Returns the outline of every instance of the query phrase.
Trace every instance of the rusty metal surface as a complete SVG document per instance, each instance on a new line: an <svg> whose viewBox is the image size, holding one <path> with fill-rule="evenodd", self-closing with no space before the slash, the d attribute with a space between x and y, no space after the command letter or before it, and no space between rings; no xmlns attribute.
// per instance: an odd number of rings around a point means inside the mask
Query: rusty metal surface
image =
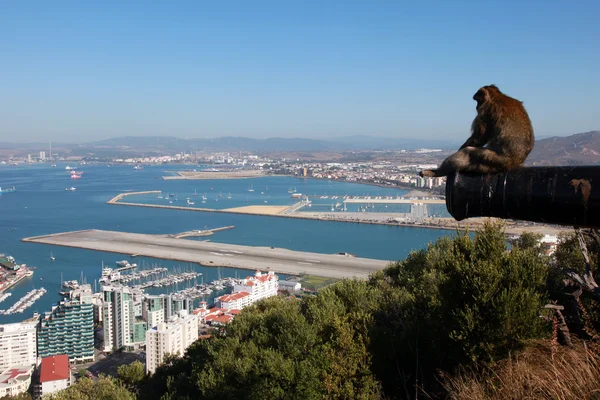
<svg viewBox="0 0 600 400"><path fill-rule="evenodd" d="M446 205L449 212L457 221L465 218L485 216L554 224L588 227L600 227L600 187L600 167L576 166L578 167L532 167L515 169L503 174L489 175L456 174L448 176L446 191Z"/></svg>

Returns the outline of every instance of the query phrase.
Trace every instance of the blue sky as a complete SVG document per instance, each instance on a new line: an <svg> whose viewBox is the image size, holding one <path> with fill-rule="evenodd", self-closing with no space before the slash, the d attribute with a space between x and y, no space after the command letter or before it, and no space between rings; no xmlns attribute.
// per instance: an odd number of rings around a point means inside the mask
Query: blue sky
<svg viewBox="0 0 600 400"><path fill-rule="evenodd" d="M326 138L349 135L465 139L476 109L472 96L481 85L496 83L504 92L525 102L538 136L566 135L600 128L600 32L598 25L600 2L596 1L379 1L257 1L117 2L106 1L2 2L0 8L0 141L85 141L124 135L168 135L184 137L215 137L222 136Z"/></svg>

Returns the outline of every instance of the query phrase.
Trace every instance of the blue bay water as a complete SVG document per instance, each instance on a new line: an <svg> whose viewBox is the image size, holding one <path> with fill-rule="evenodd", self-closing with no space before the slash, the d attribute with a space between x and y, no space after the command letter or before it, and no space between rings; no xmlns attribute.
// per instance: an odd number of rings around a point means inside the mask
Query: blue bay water
<svg viewBox="0 0 600 400"><path fill-rule="evenodd" d="M190 180L162 180L163 177L183 168L174 165L152 166L138 171L129 166L86 165L77 167L84 172L80 180L71 180L63 162L54 169L48 165L0 166L0 187L16 187L17 191L0 195L0 252L14 256L17 261L37 268L33 277L24 280L9 291L14 295L0 304L0 309L7 309L32 288L45 287L49 292L22 314L0 317L0 323L14 322L51 309L51 305L60 300L59 291L61 276L63 280L79 279L83 275L89 284L100 277L102 264L113 267L116 261L129 258L125 255L20 242L22 238L59 232L86 229L100 229L155 234L177 233L185 231L233 225L234 229L220 232L210 237L211 241L245 245L270 246L323 253L348 252L364 257L392 260L403 259L412 250L421 248L452 231L285 218L108 205L106 201L124 191L162 190L164 195L171 193L178 199L173 205L185 206L187 196L198 207L225 208L249 205L285 205L294 203L287 190L294 187L298 193L322 196L364 195L375 196L394 196L406 193L402 190L341 182L283 177L266 177L251 179L194 181ZM137 257L130 261L147 268L160 265L173 269L193 269L202 273L204 281L216 280L218 272L215 268L164 260ZM134 196L135 201L168 205L168 200L158 199L156 195ZM246 276L250 271L222 269L221 276ZM317 198L314 202L326 205L339 200ZM203 193L207 198L207 204L200 203ZM64 191L73 185L77 191ZM51 250L56 260L49 260ZM247 191L251 184L255 192Z"/></svg>

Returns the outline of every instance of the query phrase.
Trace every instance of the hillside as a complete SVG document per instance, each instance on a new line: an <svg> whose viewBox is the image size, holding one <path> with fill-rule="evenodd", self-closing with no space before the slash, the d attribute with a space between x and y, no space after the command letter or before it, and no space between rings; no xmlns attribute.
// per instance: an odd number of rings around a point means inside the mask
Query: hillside
<svg viewBox="0 0 600 400"><path fill-rule="evenodd" d="M528 159L526 164L532 166L561 165L600 165L600 131L597 130L564 137L553 137L536 141L535 146Z"/></svg>

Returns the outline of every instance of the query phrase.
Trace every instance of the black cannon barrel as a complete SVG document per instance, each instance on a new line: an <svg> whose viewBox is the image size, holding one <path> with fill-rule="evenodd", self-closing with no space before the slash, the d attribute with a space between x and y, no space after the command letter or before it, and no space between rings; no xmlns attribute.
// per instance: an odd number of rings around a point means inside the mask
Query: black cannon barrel
<svg viewBox="0 0 600 400"><path fill-rule="evenodd" d="M590 166L578 166L574 167L530 167L514 169L503 174L491 175L455 174L448 176L446 188L446 205L450 214L458 221L471 217L495 217L546 223L586 227L600 227L600 167Z"/></svg>

